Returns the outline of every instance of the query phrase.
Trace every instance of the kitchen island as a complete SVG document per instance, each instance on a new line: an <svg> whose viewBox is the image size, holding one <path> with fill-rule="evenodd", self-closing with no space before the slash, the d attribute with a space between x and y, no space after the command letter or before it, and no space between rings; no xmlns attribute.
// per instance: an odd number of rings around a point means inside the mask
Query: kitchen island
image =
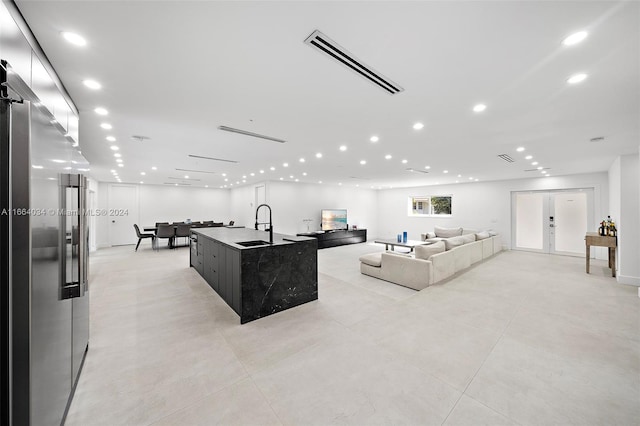
<svg viewBox="0 0 640 426"><path fill-rule="evenodd" d="M190 263L206 281L240 317L242 324L318 299L317 274L317 240L313 238L273 234L273 243L269 243L269 232L245 228L192 228Z"/></svg>

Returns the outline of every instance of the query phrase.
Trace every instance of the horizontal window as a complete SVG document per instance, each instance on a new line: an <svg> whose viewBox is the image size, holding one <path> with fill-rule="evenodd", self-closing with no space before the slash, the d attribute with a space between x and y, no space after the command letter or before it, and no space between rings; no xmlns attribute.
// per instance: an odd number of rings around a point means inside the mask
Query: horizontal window
<svg viewBox="0 0 640 426"><path fill-rule="evenodd" d="M415 196L409 197L408 204L408 216L448 216L452 215L452 196L449 195L441 196Z"/></svg>

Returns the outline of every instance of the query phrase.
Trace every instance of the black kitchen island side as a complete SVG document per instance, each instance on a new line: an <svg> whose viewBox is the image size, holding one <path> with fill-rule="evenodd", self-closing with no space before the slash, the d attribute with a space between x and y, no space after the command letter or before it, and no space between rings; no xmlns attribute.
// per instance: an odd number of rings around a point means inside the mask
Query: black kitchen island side
<svg viewBox="0 0 640 426"><path fill-rule="evenodd" d="M206 281L240 317L242 324L318 299L317 260L317 241L313 238L273 234L273 244L268 243L269 237L267 232L243 228L197 228L192 230L190 263Z"/></svg>

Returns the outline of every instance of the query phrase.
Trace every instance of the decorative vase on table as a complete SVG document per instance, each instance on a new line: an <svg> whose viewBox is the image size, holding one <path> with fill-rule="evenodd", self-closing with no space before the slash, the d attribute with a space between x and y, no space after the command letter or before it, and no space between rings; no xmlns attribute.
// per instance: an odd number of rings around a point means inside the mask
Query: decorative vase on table
<svg viewBox="0 0 640 426"><path fill-rule="evenodd" d="M408 242L407 241L407 233L408 235L407 231L404 231L403 234L403 238L402 236L403 242L404 243Z"/></svg>

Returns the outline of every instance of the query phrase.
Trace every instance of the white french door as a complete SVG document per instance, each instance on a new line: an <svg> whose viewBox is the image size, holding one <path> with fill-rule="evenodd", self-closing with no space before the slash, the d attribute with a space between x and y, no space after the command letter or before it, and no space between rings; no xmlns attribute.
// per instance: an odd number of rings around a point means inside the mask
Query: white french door
<svg viewBox="0 0 640 426"><path fill-rule="evenodd" d="M589 229L589 224L593 222L593 189L589 188L568 190L512 192L512 247L517 250L524 250L545 253L579 256L584 256L585 250L584 236Z"/></svg>

